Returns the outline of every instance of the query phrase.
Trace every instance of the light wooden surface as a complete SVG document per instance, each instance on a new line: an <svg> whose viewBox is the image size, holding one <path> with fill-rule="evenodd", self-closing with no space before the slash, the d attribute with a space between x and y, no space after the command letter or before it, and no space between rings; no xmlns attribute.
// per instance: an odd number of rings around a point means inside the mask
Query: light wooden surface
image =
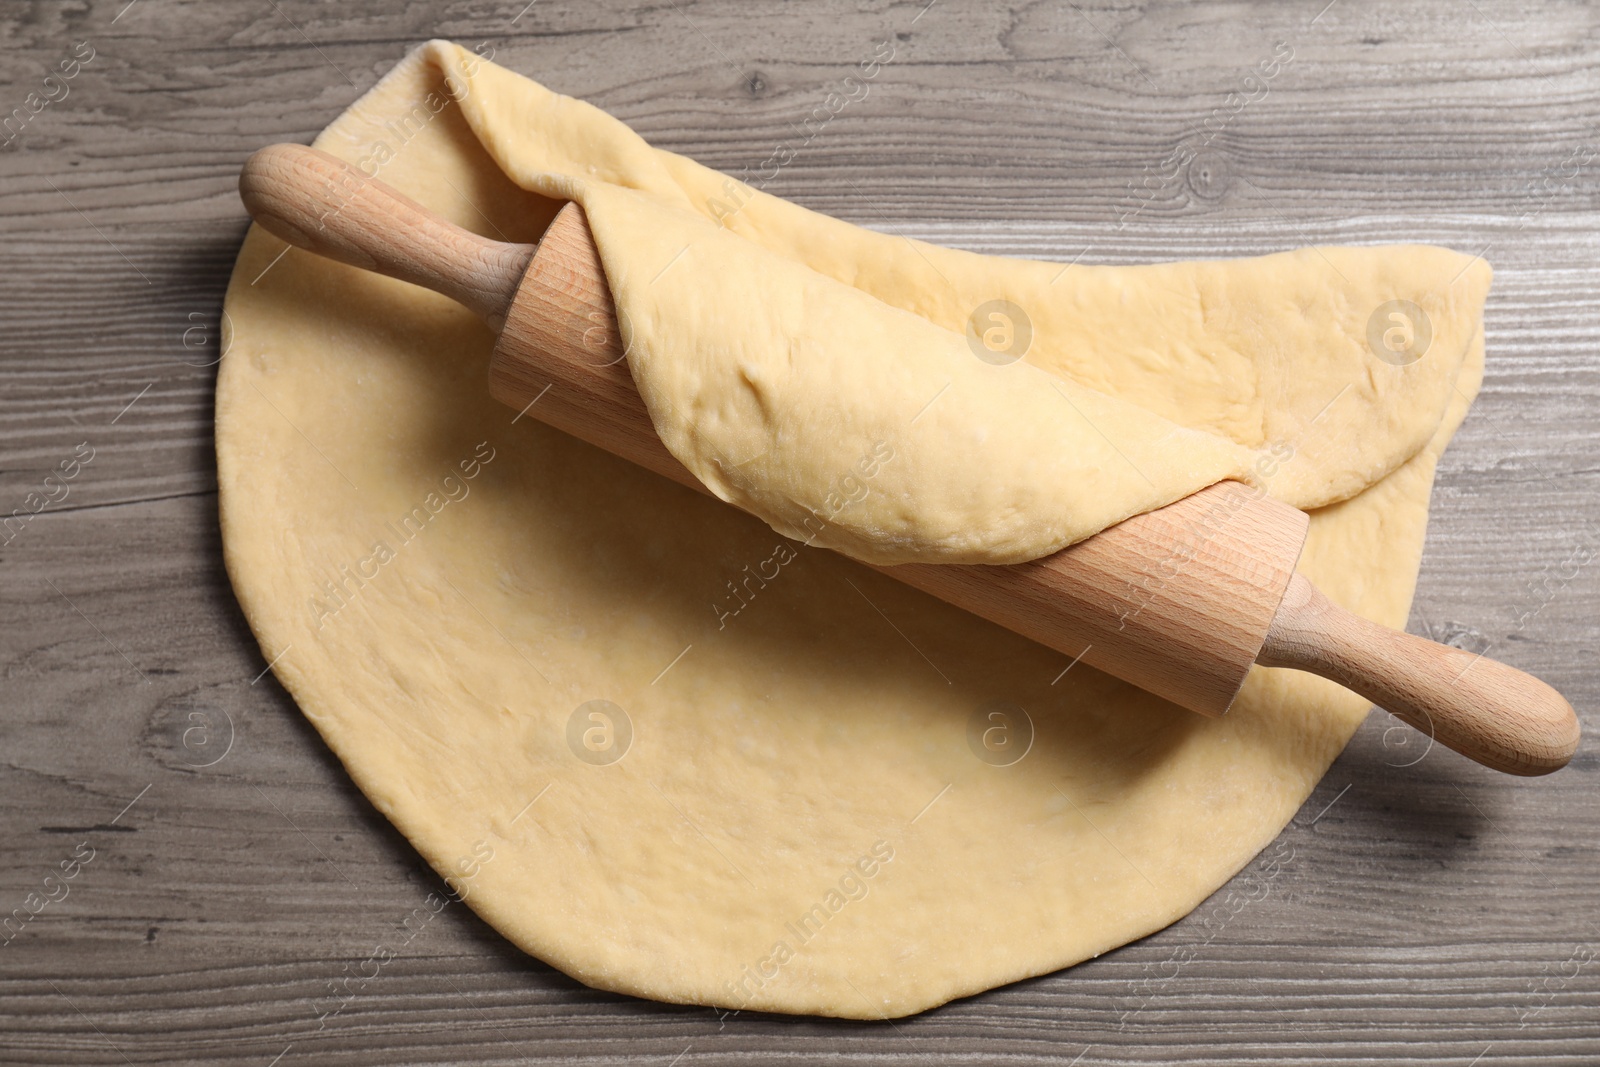
<svg viewBox="0 0 1600 1067"><path fill-rule="evenodd" d="M0 904L9 912L76 854L94 856L0 953L0 1064L424 1064L455 1063L881 1063L1586 1065L1600 1060L1600 768L1591 740L1565 772L1532 783L1501 777L1437 748L1424 754L1374 715L1276 845L1195 914L1161 934L1069 971L986 994L892 1026L712 1013L591 992L520 954L456 906L408 936L400 928L435 880L357 792L269 675L242 624L220 565L210 431L218 305L244 225L234 186L240 163L261 144L310 137L414 43L434 34L493 46L497 60L619 114L654 142L728 170L757 169L779 143L801 147L767 188L858 223L983 251L1110 263L1249 254L1314 242L1431 241L1485 254L1498 271L1488 313L1489 370L1484 394L1442 464L1412 628L1539 673L1572 699L1592 735L1600 696L1599 568L1600 314L1595 311L1600 14L1579 3L1094 4L867 3L416 4L126 0L0 8L0 107L17 107L85 40L95 54L1 154L0 513L18 508L83 441L94 450L67 492L1 547ZM856 100L801 146L800 122L886 39L896 54ZM319 1028L333 983L383 942L399 955ZM1213 117L1280 40L1295 56L1236 116ZM1211 140L1174 181L1140 185L1177 147Z"/></svg>

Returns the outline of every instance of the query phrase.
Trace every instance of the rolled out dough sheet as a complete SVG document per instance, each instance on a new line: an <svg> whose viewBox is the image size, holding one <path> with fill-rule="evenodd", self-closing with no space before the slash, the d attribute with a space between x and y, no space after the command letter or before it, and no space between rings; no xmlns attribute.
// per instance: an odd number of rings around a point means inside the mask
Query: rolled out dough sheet
<svg viewBox="0 0 1600 1067"><path fill-rule="evenodd" d="M1117 268L1006 260L936 248L821 217L646 144L617 120L442 41L417 49L315 141L466 228L500 239L534 241L565 197L585 203L617 301L634 375L664 441L712 490L760 518L666 482L494 404L485 389L490 330L444 297L316 258L252 229L225 302L232 333L217 385L217 443L226 566L273 670L370 799L482 917L522 948L592 986L670 1001L862 1018L896 1017L1097 955L1181 918L1246 864L1288 821L1368 711L1364 700L1308 675L1257 668L1225 719L1199 718L991 626L798 537L865 560L1006 561L1033 558L1231 475L1313 512L1302 570L1343 606L1387 625L1404 625L1421 551L1434 464L1480 384L1488 266L1442 248L1318 248L1248 260ZM1021 362L979 359L965 337L970 317L993 300L1024 311L1032 338ZM1414 362L1376 358L1368 325L1389 301L1410 301L1426 316L1426 348ZM1008 766L982 740L998 705L1031 744Z"/></svg>

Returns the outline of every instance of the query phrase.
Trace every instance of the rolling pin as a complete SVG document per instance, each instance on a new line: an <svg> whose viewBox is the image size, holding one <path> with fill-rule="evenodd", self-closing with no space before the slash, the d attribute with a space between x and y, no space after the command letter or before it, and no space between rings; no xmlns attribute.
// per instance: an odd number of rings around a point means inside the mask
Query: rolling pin
<svg viewBox="0 0 1600 1067"><path fill-rule="evenodd" d="M1370 622L1336 606L1295 570L1308 530L1308 515L1242 483L1229 481L1134 518L1042 559L1015 565L910 564L878 568L888 575L1204 716L1222 715L1235 698L1253 664L1312 672L1351 689L1441 743L1491 768L1518 775L1546 774L1567 764L1578 743L1579 725L1571 705L1548 684L1503 664ZM283 143L256 151L240 173L241 198L258 225L298 248L440 292L477 313L500 334L489 367L489 392L502 403L692 489L708 492L662 445L631 376L602 264L580 205L565 204L537 245L496 242L463 230L330 154Z"/></svg>

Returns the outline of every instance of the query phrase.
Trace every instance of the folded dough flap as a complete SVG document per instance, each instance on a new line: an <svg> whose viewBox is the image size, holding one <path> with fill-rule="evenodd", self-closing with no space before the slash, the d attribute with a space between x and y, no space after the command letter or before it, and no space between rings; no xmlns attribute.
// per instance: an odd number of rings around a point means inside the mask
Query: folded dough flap
<svg viewBox="0 0 1600 1067"><path fill-rule="evenodd" d="M1226 477L1253 480L1296 507L1313 508L1351 498L1417 454L1437 430L1468 354L1481 343L1481 311L1491 274L1485 263L1445 249L1420 246L1306 249L1246 260L1089 268L975 255L872 232L806 210L647 144L620 121L441 41L426 49L486 151L518 186L584 204L613 291L634 377L664 444L715 494L757 515L782 534L871 562L1013 563L1046 555L1128 517L1172 502Z"/></svg>

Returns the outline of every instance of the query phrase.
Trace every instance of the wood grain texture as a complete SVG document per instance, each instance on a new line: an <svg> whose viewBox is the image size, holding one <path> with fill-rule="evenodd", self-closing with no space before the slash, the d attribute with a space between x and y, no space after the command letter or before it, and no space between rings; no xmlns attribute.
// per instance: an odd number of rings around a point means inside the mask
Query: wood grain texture
<svg viewBox="0 0 1600 1067"><path fill-rule="evenodd" d="M96 55L0 154L0 512L9 513L82 443L95 450L69 490L0 549L0 842L0 914L18 906L83 845L95 856L0 953L0 1063L21 1064L538 1064L1072 1064L1595 1064L1600 1051L1600 760L1590 739L1566 771L1532 783L1502 778L1438 748L1422 754L1376 713L1275 846L1196 913L1162 933L1066 972L995 991L892 1026L711 1013L591 992L513 950L454 905L399 945L433 878L357 792L269 674L239 617L219 560L210 418L220 299L245 223L234 189L240 164L263 143L308 139L419 40L436 35L493 46L496 60L615 112L656 143L728 170L758 169L780 143L798 150L766 189L874 228L987 252L1117 263L1252 254L1317 242L1430 241L1484 254L1498 270L1488 312L1485 391L1442 463L1411 630L1494 655L1545 678L1571 698L1593 737L1600 703L1600 568L1586 562L1600 543L1600 319L1595 300L1600 192L1596 161L1572 166L1600 143L1600 11L1576 2L1119 4L903 2L518 3L119 0L0 8L0 115L20 105L82 40ZM804 143L796 128L885 39L897 50L869 90ZM1294 60L1219 131L1204 124L1280 41ZM383 942L399 953L340 1013L319 1022L330 987ZM1182 145L1205 150L1181 174L1144 183Z"/></svg>
<svg viewBox="0 0 1600 1067"><path fill-rule="evenodd" d="M1565 767L1581 741L1576 713L1565 698L1545 682L1480 653L1395 631L1338 607L1319 592L1303 574L1293 576L1257 660L1261 665L1306 670L1341 683L1438 743L1493 769L1524 776L1546 775Z"/></svg>
<svg viewBox="0 0 1600 1067"><path fill-rule="evenodd" d="M601 257L580 204L569 203L563 206L539 239L537 249L507 311L505 326L490 358L486 388L494 398L514 411L545 423L687 487L709 495L709 491L661 442L633 379Z"/></svg>

